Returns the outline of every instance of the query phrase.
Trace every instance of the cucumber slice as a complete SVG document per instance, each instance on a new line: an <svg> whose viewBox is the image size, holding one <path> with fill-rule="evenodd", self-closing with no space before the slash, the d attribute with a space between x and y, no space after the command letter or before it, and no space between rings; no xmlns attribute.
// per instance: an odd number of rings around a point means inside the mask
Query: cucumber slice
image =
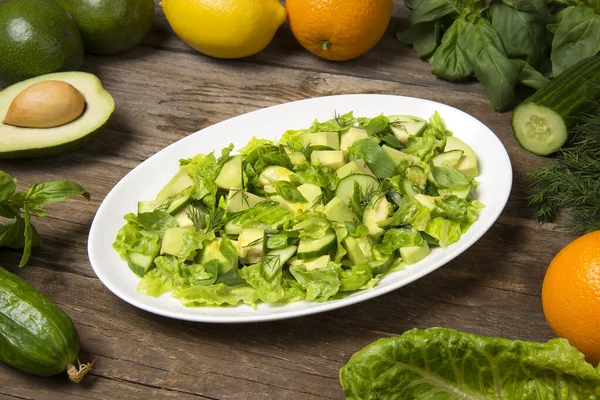
<svg viewBox="0 0 600 400"><path fill-rule="evenodd" d="M390 256L387 256L380 260L373 260L368 262L368 264L371 268L373 272L374 275L381 274L387 272L393 264L394 262L394 257Z"/></svg>
<svg viewBox="0 0 600 400"><path fill-rule="evenodd" d="M568 139L570 130L577 122L579 116L589 111L593 106L593 99L600 95L600 85L591 84L600 80L600 54L583 60L563 72L531 96L514 110L512 118L512 126L515 138L524 149L538 155L548 155L559 150Z"/></svg>
<svg viewBox="0 0 600 400"><path fill-rule="evenodd" d="M331 260L331 255L325 255L315 259L307 260L300 260L296 258L291 259L289 263L291 266L296 265L304 265L307 270L313 270L319 268L323 268L327 266Z"/></svg>
<svg viewBox="0 0 600 400"><path fill-rule="evenodd" d="M452 168L456 166L456 165L460 160L463 155L464 151L456 149L458 150L453 150L444 152L433 157L431 160L434 166L441 167L448 167Z"/></svg>
<svg viewBox="0 0 600 400"><path fill-rule="evenodd" d="M156 255L148 255L141 253L128 251L126 254L126 259L131 270L137 275L141 277L153 266L153 262Z"/></svg>
<svg viewBox="0 0 600 400"><path fill-rule="evenodd" d="M282 249L273 250L268 253L263 260L261 267L266 279L272 279L275 275L281 268L281 266L294 256L298 248L295 246L289 246ZM275 262L268 262L265 260L274 260L276 258Z"/></svg>
<svg viewBox="0 0 600 400"><path fill-rule="evenodd" d="M139 214L144 213L149 213L153 211L159 206L161 205L161 202L156 200L151 200L149 201L138 201L137 213Z"/></svg>
<svg viewBox="0 0 600 400"><path fill-rule="evenodd" d="M355 174L346 177L341 180L338 184L336 191L336 196L338 197L348 204L353 195L354 191L355 183L358 183L361 189L361 191L365 193L369 191L379 189L380 186L378 180L374 177L369 175L361 174Z"/></svg>
<svg viewBox="0 0 600 400"><path fill-rule="evenodd" d="M417 186L411 181L407 179L405 179L402 183L402 187L404 191L404 194L411 198L415 197L417 195L422 193L421 189Z"/></svg>
<svg viewBox="0 0 600 400"><path fill-rule="evenodd" d="M323 255L329 254L336 245L336 234L332 231L326 233L325 236L319 239L310 240L304 239L300 240L296 257L300 260L311 259L319 257Z"/></svg>

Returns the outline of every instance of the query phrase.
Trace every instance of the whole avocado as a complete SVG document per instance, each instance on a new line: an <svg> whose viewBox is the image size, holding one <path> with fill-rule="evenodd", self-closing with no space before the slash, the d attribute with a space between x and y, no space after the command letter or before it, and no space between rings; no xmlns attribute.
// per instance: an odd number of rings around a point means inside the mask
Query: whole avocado
<svg viewBox="0 0 600 400"><path fill-rule="evenodd" d="M83 43L76 24L67 12L52 0L7 0L0 3L0 86L6 86L19 81L44 74L61 71L79 70L83 60Z"/></svg>
<svg viewBox="0 0 600 400"><path fill-rule="evenodd" d="M54 0L70 13L75 20L80 30L86 52L97 54L114 54L127 51L139 45L150 30L154 13L154 0Z"/></svg>

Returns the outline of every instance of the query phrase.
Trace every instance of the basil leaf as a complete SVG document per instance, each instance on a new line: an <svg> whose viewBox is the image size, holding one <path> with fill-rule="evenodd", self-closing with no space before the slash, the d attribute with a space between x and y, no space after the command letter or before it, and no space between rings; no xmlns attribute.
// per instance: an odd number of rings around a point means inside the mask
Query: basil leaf
<svg viewBox="0 0 600 400"><path fill-rule="evenodd" d="M14 193L16 189L16 183L9 175L4 172L0 170L0 202L4 201L11 197Z"/></svg>
<svg viewBox="0 0 600 400"><path fill-rule="evenodd" d="M591 8L583 6L576 6L567 8L561 12L561 20L557 28L552 44L552 51L551 55L552 63L552 69L554 76L557 76L569 67L584 59L592 56L596 54L600 51L600 16Z"/></svg>
<svg viewBox="0 0 600 400"><path fill-rule="evenodd" d="M31 254L33 234L33 227L31 223L31 216L29 208L25 205L24 212L24 246L22 256L19 264L19 268L25 266L29 259Z"/></svg>
<svg viewBox="0 0 600 400"><path fill-rule="evenodd" d="M63 201L81 195L89 200L90 196L88 192L79 185L77 183L66 180L60 180L58 181L46 182L35 184L23 194L22 200L26 205L31 207L45 205Z"/></svg>
<svg viewBox="0 0 600 400"><path fill-rule="evenodd" d="M519 77L519 83L537 90L541 89L544 86L549 82L549 79L543 76L543 74L538 71L526 62L522 60L517 59L511 61L516 68L521 70Z"/></svg>
<svg viewBox="0 0 600 400"><path fill-rule="evenodd" d="M375 136L381 132L382 132L389 126L389 122L388 118L382 115L380 115L370 120L366 127L367 134L371 136Z"/></svg>
<svg viewBox="0 0 600 400"><path fill-rule="evenodd" d="M503 3L517 10L536 14L541 17L547 22L551 21L552 16L548 9L546 0L502 0Z"/></svg>
<svg viewBox="0 0 600 400"><path fill-rule="evenodd" d="M432 173L435 181L438 185L444 188L458 190L463 189L467 187L471 184L469 180L465 175L453 168L443 167L435 167L435 165L432 169Z"/></svg>
<svg viewBox="0 0 600 400"><path fill-rule="evenodd" d="M273 184L278 194L282 196L285 200L294 203L307 203L308 201L296 187L292 183L285 181L278 181Z"/></svg>
<svg viewBox="0 0 600 400"><path fill-rule="evenodd" d="M450 14L456 11L454 1L450 0L428 0L426 1L422 1L417 5L415 7L409 18L410 24L417 24L423 22L433 21Z"/></svg>
<svg viewBox="0 0 600 400"><path fill-rule="evenodd" d="M432 73L444 79L452 81L456 81L468 79L473 73L471 66L464 52L458 45L458 40L461 34L463 34L467 21L463 18L459 18L450 26L443 36L442 41L430 60Z"/></svg>
<svg viewBox="0 0 600 400"><path fill-rule="evenodd" d="M539 68L546 57L548 50L548 44L546 38L546 18L535 13L523 11L509 6L499 1L494 1L490 6L488 11L492 25L500 37L507 54L511 58L519 58L526 61L535 68Z"/></svg>
<svg viewBox="0 0 600 400"><path fill-rule="evenodd" d="M398 30L396 37L401 43L413 46L417 54L420 58L425 58L435 51L439 43L440 37L440 20L426 22L415 24L411 24L405 29Z"/></svg>
<svg viewBox="0 0 600 400"><path fill-rule="evenodd" d="M377 178L386 178L394 175L396 171L395 165L387 153L374 141L370 139L361 139L354 143L347 152L349 161L361 159L365 161L370 169Z"/></svg>
<svg viewBox="0 0 600 400"><path fill-rule="evenodd" d="M511 62L507 56L500 38L489 21L479 17L475 23L466 22L464 34L460 36L458 44L467 56L477 78L481 82L492 105L496 109L501 111L513 104L515 95L514 91L520 72Z"/></svg>

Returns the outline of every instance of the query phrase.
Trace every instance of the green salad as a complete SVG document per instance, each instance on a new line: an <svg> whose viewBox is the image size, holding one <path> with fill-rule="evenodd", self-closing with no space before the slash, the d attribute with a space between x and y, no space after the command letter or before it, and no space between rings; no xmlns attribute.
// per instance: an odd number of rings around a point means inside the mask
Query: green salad
<svg viewBox="0 0 600 400"><path fill-rule="evenodd" d="M149 296L159 296L169 292L187 306L224 306L245 303L255 307L259 302L286 303L303 300L320 302L341 298L357 291L372 288L383 275L426 258L433 246L445 247L457 241L477 219L483 204L473 198L478 184L474 178L478 175L476 155L469 146L452 135L437 112L427 121L413 116L397 115L355 118L351 112L324 122L315 121L308 129L285 131L279 142L255 138L234 154L232 144L217 156L213 153L180 160L179 170L153 200L139 201L137 214L125 214L126 223L119 231L113 246L140 280L136 291Z"/></svg>

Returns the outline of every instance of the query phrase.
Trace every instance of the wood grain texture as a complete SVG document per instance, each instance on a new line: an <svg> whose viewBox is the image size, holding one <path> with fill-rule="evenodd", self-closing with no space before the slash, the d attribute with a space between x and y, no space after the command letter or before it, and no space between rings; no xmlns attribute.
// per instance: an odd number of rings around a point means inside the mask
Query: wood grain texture
<svg viewBox="0 0 600 400"><path fill-rule="evenodd" d="M279 399L343 399L337 372L353 353L378 338L399 334L410 328L442 326L480 334L543 341L553 337L542 314L540 296L542 277L551 258L575 236L532 222L533 210L526 206L525 173L550 161L524 152L512 138L509 113L495 113L478 83L452 84L431 76L428 64L418 59L411 49L396 42L393 34L407 11L398 2L394 18L383 40L367 55L346 63L332 63L317 59L301 49L285 25L265 52L243 60L216 60L197 54L175 37L158 6L153 30L141 47L119 56L86 56L84 70L97 74L117 101L117 111L105 131L79 151L44 159L0 161L0 168L18 178L20 189L42 180L73 179L91 191L92 201L78 199L47 207L52 216L34 221L42 236L42 245L34 251L29 267L16 271L19 253L2 249L0 262L44 292L73 319L82 339L81 360L98 359L94 370L81 386L69 383L64 376L42 379L29 376L0 364L0 398L15 399ZM238 325L214 325L182 322L152 315L130 306L109 292L94 275L87 257L87 234L96 210L110 189L129 171L157 151L195 131L231 117L268 106L311 97L346 93L380 93L408 95L447 103L475 116L496 133L510 153L515 175L514 189L504 212L492 229L469 250L436 272L397 291L357 305L319 315L278 322Z"/></svg>

